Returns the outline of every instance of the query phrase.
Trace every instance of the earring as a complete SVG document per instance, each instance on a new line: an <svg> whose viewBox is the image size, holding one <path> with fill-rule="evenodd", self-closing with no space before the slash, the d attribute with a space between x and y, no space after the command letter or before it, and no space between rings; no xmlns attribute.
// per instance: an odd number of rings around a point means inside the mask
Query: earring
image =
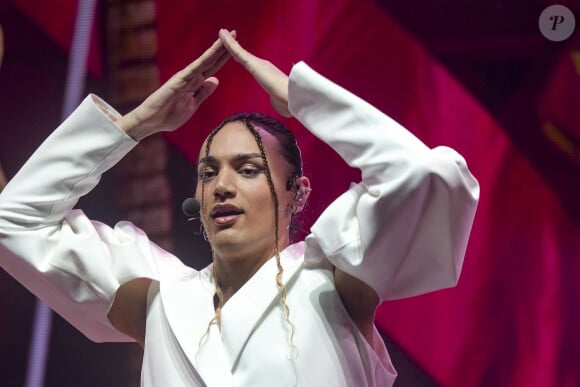
<svg viewBox="0 0 580 387"><path fill-rule="evenodd" d="M308 193L312 191L313 190L309 187L303 187L303 188L297 191L295 199L296 201L301 202L304 200L306 193Z"/></svg>

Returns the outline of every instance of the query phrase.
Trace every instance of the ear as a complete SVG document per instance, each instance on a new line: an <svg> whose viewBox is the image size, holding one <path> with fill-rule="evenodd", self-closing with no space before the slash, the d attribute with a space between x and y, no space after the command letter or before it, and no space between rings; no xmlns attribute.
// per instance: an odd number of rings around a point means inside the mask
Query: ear
<svg viewBox="0 0 580 387"><path fill-rule="evenodd" d="M300 176L295 179L295 187L296 193L294 198L293 203L296 209L296 214L302 211L306 205L311 191L312 191L309 178L305 176Z"/></svg>

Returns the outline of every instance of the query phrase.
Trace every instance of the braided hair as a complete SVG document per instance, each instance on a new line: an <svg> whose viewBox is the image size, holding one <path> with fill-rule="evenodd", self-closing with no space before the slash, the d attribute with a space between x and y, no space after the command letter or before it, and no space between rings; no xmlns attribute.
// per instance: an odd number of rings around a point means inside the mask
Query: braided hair
<svg viewBox="0 0 580 387"><path fill-rule="evenodd" d="M213 129L207 138L203 157L207 158L215 135L228 123L237 122L243 123L253 136L258 146L264 167L265 174L272 197L274 209L274 230L275 256L277 268L277 272L275 280L280 292L280 303L288 330L290 345L295 353L294 339L295 327L290 318L290 311L286 301L286 287L282 281L283 271L280 258L279 239L279 200L276 191L260 133L256 129L256 125L276 138L280 145L281 154L292 169L286 181L286 190L293 190L296 186L296 179L303 175L303 167L301 153L294 135L291 130L274 118L258 113L238 113L223 120L220 125ZM215 316L210 322L204 335L200 340L200 348L212 324L221 325L221 312L224 302L223 293L219 274L214 264L212 274L216 290L214 297ZM290 229L291 241L300 229L296 218L296 214L292 214ZM201 213L205 214L205 190L201 188ZM205 184L203 180L197 183Z"/></svg>

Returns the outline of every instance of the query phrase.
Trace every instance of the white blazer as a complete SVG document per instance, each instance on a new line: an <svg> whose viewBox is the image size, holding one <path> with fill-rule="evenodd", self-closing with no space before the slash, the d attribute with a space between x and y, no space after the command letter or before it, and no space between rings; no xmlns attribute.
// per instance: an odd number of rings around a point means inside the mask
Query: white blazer
<svg viewBox="0 0 580 387"><path fill-rule="evenodd" d="M214 316L213 300L214 290L210 267L197 271L182 264L180 260L151 242L141 230L125 221L112 228L87 218L81 210L72 210L78 199L97 184L102 174L115 164L136 144L108 118L119 114L102 100L92 95L45 141L0 194L0 265L9 273L93 341L131 341L111 325L106 316L119 285L140 276L154 279L149 290L142 386L392 386L396 373L377 330L373 343L368 343L350 319L334 287L333 265L369 284L382 300L406 297L457 284L479 194L479 186L459 154L447 147L428 148L403 127L367 103L318 74L302 62L294 66L290 75L289 102L291 112L306 128L337 151L349 165L362 169L362 182L352 186L323 212L304 242L289 246L281 254L291 323L296 327L293 337L279 305L279 292L275 281L276 265L272 258L223 306L220 329L208 323Z"/></svg>

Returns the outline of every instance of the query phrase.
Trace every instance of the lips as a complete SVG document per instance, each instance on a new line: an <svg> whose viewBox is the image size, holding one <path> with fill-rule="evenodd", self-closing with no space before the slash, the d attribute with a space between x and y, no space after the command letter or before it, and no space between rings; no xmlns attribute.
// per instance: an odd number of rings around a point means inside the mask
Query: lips
<svg viewBox="0 0 580 387"><path fill-rule="evenodd" d="M243 213L243 210L234 205L230 204L216 204L212 209L210 216L217 224L221 225L225 225L232 224L237 218L237 217Z"/></svg>

